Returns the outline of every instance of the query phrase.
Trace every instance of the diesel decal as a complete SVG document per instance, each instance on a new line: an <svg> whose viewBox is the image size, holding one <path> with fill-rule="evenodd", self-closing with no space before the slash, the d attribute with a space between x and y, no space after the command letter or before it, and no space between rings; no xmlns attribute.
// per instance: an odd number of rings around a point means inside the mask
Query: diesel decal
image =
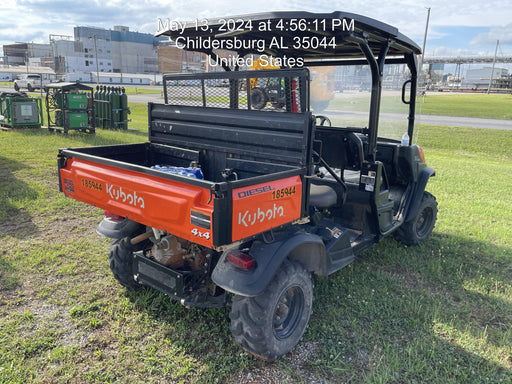
<svg viewBox="0 0 512 384"><path fill-rule="evenodd" d="M238 198L243 198L256 195L274 190L273 186L267 185L265 186L259 187L244 191L238 192Z"/></svg>
<svg viewBox="0 0 512 384"><path fill-rule="evenodd" d="M136 191L131 192L127 192L123 191L122 187L116 187L110 184L106 183L106 192L112 199L138 207L143 208L145 207L143 198L137 195Z"/></svg>
<svg viewBox="0 0 512 384"><path fill-rule="evenodd" d="M251 211L247 210L242 214L242 212L239 212L238 219L238 225L244 225L245 227L252 226L257 222L262 223L265 221L270 221L275 219L275 218L284 216L284 210L283 206L278 206L274 203L273 207L266 210L263 210L258 207L257 211L249 212Z"/></svg>

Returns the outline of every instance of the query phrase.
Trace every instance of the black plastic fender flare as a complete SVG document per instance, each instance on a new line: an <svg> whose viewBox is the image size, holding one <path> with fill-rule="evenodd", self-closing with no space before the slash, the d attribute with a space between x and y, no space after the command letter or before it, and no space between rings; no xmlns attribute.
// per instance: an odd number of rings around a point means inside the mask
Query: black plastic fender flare
<svg viewBox="0 0 512 384"><path fill-rule="evenodd" d="M247 270L238 267L225 259L230 249L223 252L212 274L212 279L214 283L225 290L239 295L251 297L256 296L263 291L270 282L286 257L298 261L311 271L323 276L327 275L327 261L326 250L322 240L319 236L309 233L299 231L282 236L271 243L259 241L254 242L248 254L255 259L256 265L253 269Z"/></svg>
<svg viewBox="0 0 512 384"><path fill-rule="evenodd" d="M407 209L405 218L403 222L407 222L412 219L421 202L423 194L426 188L427 183L431 176L435 176L435 170L429 167L425 167L420 173L417 181L415 187L411 193L410 202Z"/></svg>
<svg viewBox="0 0 512 384"><path fill-rule="evenodd" d="M99 224L96 230L97 233L102 235L108 238L117 239L121 239L125 237L133 237L136 235L144 232L146 227L142 224L126 218L122 220L112 220L106 216Z"/></svg>

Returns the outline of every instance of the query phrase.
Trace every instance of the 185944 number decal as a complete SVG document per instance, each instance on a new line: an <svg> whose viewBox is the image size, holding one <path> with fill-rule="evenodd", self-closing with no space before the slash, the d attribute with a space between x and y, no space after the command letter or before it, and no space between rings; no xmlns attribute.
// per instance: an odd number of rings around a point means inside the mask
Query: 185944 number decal
<svg viewBox="0 0 512 384"><path fill-rule="evenodd" d="M296 187L294 186L290 186L292 187L286 187L272 191L272 199L275 200L284 198L289 197L295 195L296 191Z"/></svg>
<svg viewBox="0 0 512 384"><path fill-rule="evenodd" d="M102 191L102 184L98 182L93 181L88 179L82 178L81 181L82 186L87 188L99 191Z"/></svg>

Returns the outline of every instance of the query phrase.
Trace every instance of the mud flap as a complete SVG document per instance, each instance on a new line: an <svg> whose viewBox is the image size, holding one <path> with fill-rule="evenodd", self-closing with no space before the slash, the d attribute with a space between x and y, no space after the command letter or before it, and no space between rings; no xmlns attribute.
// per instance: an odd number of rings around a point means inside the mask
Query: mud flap
<svg viewBox="0 0 512 384"><path fill-rule="evenodd" d="M425 192L426 185L430 177L435 175L435 170L429 167L425 167L420 173L418 177L418 180L413 191L412 191L407 208L404 222L407 222L412 219L421 202L423 195L424 190Z"/></svg>

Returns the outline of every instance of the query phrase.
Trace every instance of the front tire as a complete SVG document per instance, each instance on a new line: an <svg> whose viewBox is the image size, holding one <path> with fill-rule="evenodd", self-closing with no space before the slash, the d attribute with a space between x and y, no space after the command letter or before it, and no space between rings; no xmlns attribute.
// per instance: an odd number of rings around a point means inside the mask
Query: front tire
<svg viewBox="0 0 512 384"><path fill-rule="evenodd" d="M428 239L433 231L437 219L438 205L435 197L428 192L424 192L421 202L414 217L409 221L403 224L394 234L395 239L407 245L416 245Z"/></svg>
<svg viewBox="0 0 512 384"><path fill-rule="evenodd" d="M302 337L312 312L313 288L310 274L300 263L285 260L275 276L262 293L255 297L234 296L232 308L230 315L231 323L231 328L235 341L251 354L268 361L272 361L292 350Z"/></svg>

